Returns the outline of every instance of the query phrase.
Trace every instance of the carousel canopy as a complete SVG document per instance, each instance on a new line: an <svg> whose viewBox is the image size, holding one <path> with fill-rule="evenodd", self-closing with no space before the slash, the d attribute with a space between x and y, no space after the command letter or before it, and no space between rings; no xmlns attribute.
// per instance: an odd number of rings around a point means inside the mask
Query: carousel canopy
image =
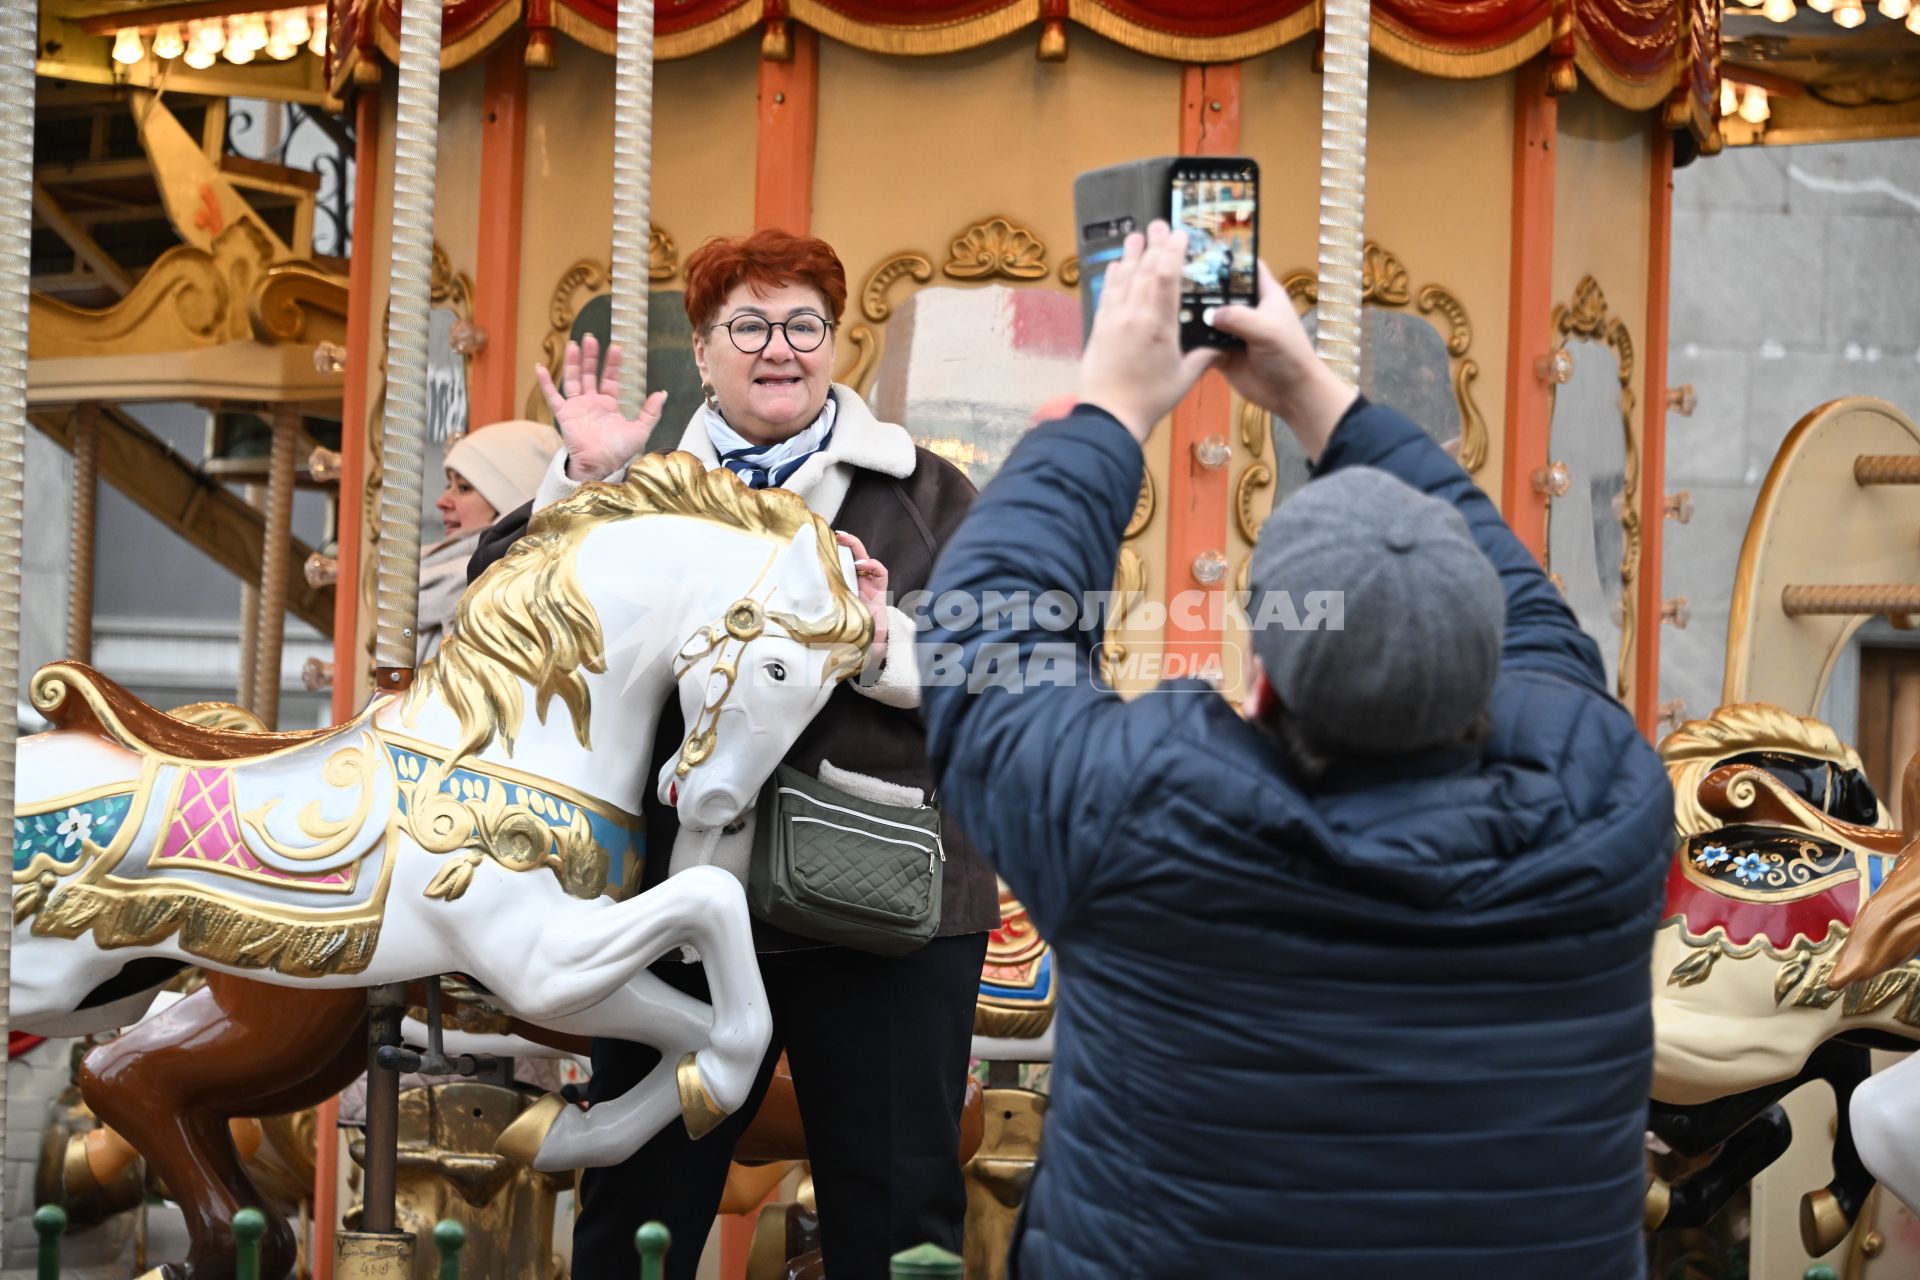
<svg viewBox="0 0 1920 1280"><path fill-rule="evenodd" d="M931 55L958 51L1033 29L1042 59L1065 58L1069 26L1083 27L1142 54L1187 62L1234 62L1316 34L1317 10L1313 0L684 0L657 10L657 57L685 57L758 29L766 55L779 59L789 47L788 23L799 22L845 44L885 55ZM1461 79L1505 73L1545 49L1554 59L1556 87L1570 91L1581 76L1618 104L1640 110L1675 101L1675 116L1706 121L1720 8L1717 0L1480 0L1472 4L1440 5L1421 0L1375 0L1372 43L1379 54L1426 74ZM442 67L460 66L524 22L530 64L552 65L555 32L605 53L613 52L616 0L445 0ZM398 0L333 0L329 78L335 89L378 78L377 58L394 59L399 21Z"/></svg>

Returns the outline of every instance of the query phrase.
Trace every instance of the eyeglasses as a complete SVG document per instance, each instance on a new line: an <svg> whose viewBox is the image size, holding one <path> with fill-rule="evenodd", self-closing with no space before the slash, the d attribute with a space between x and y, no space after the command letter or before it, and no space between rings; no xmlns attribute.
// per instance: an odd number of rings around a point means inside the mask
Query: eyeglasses
<svg viewBox="0 0 1920 1280"><path fill-rule="evenodd" d="M796 352L804 353L813 351L821 346L833 324L816 315L803 312L784 321L772 321L757 315L745 314L709 327L728 329L730 339L736 349L745 354L758 354L769 345L774 329L781 329L789 347Z"/></svg>

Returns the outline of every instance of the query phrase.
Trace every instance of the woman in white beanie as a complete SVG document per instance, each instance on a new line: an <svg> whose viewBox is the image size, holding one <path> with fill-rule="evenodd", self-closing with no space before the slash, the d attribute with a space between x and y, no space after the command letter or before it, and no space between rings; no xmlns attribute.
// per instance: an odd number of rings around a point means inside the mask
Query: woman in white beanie
<svg viewBox="0 0 1920 1280"><path fill-rule="evenodd" d="M529 420L510 420L475 429L456 440L447 450L445 462L447 488L435 504L443 519L443 539L422 550L417 630L417 662L424 663L439 647L452 626L455 610L467 583L466 569L481 534L505 511L510 511L531 500L562 441L554 428Z"/></svg>

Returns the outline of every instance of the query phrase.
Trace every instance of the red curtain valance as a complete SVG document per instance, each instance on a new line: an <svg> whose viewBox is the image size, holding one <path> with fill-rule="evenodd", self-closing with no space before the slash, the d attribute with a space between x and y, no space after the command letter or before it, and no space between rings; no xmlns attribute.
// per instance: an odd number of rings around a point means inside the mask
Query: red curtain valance
<svg viewBox="0 0 1920 1280"><path fill-rule="evenodd" d="M785 57L791 22L803 23L830 39L882 54L925 55L959 51L1037 27L1042 58L1065 57L1069 26L1083 26L1138 52L1185 62L1235 61L1263 53L1313 33L1317 17L1313 0L661 0L656 7L656 52L663 59L689 56L757 29L768 57ZM1582 76L1612 101L1641 110L1666 102L1671 120L1710 128L1718 43L1718 0L1375 0L1373 43L1378 54L1427 74L1460 79L1499 74L1548 49L1554 87L1568 92ZM527 28L529 63L552 65L556 32L610 54L618 0L444 0L443 67L456 66L484 51L518 24ZM398 0L332 0L330 67L336 91L353 78L375 76L373 58L393 58L398 29Z"/></svg>

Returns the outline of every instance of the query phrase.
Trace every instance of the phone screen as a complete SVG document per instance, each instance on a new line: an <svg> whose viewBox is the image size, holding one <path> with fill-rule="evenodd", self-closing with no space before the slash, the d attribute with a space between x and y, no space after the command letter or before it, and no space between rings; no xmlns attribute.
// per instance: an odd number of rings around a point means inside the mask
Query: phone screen
<svg viewBox="0 0 1920 1280"><path fill-rule="evenodd" d="M1188 233L1187 257L1182 276L1182 329L1188 346L1200 341L1216 345L1233 342L1204 325L1199 319L1205 308L1230 302L1253 304L1256 300L1257 223L1257 170L1248 162L1236 162L1230 166L1178 168L1172 173L1170 211L1173 228Z"/></svg>
<svg viewBox="0 0 1920 1280"><path fill-rule="evenodd" d="M1197 176L1186 172L1174 176L1172 211L1175 230L1185 229L1189 238L1186 264L1183 274L1183 296L1203 304L1247 299L1254 294L1255 268L1254 228L1256 183L1251 175L1235 177Z"/></svg>

